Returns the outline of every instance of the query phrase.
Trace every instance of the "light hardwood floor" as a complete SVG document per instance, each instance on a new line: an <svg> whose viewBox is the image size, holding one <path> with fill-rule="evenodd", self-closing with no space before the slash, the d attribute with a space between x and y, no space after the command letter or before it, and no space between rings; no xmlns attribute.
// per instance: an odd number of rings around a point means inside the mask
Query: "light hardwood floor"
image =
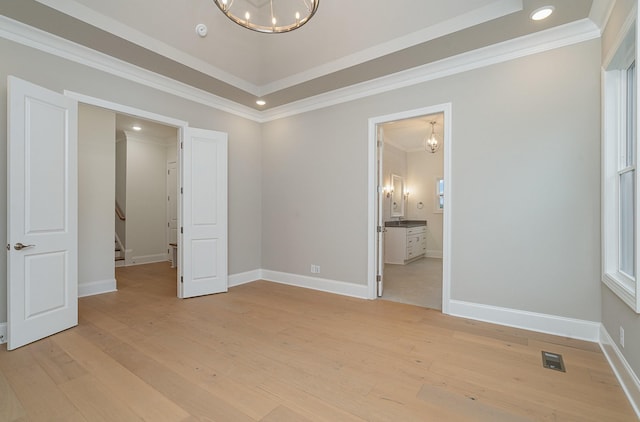
<svg viewBox="0 0 640 422"><path fill-rule="evenodd" d="M11 352L0 349L0 421L36 420L90 421L442 421L636 421L633 412L597 345L583 342L445 316L438 311L386 301L366 301L260 281L233 288L228 293L179 301L175 296L175 272L164 263L117 269L119 292L79 299L80 326ZM563 354L567 373L541 368L541 349Z"/></svg>

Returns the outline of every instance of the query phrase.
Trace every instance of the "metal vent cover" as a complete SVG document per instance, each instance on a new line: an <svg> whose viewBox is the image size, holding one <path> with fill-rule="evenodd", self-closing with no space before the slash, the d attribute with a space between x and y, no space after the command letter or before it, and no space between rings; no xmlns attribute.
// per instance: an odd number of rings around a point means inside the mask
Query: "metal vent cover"
<svg viewBox="0 0 640 422"><path fill-rule="evenodd" d="M563 360L562 355L546 351L542 351L542 355L543 367L563 372L566 372L565 366Z"/></svg>

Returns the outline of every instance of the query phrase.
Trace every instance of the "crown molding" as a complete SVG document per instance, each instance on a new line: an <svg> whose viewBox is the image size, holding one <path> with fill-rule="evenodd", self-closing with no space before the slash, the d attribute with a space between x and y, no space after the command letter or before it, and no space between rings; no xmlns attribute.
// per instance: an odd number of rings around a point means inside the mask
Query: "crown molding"
<svg viewBox="0 0 640 422"><path fill-rule="evenodd" d="M258 86L221 69L194 56L149 36L138 30L100 13L74 0L35 0L58 11L136 44L142 47L199 71L214 78L257 96L260 91Z"/></svg>
<svg viewBox="0 0 640 422"><path fill-rule="evenodd" d="M600 29L589 19L582 19L574 22L493 45L393 74L308 98L278 107L264 111L262 117L263 122L280 119L326 107L371 96L468 71L539 53L590 40L600 37Z"/></svg>
<svg viewBox="0 0 640 422"><path fill-rule="evenodd" d="M158 90L173 95L260 123L267 122L359 99L410 86L542 52L586 41L600 37L600 30L592 20L584 19L574 22L448 58L439 61L311 97L271 109L261 111L253 109L144 69L13 20L0 15L0 37L55 55Z"/></svg>
<svg viewBox="0 0 640 422"><path fill-rule="evenodd" d="M341 58L321 65L311 69L259 87L259 96L264 96L277 91L289 88L332 73L414 46L474 26L523 10L523 0L498 0L479 8L423 29Z"/></svg>
<svg viewBox="0 0 640 422"><path fill-rule="evenodd" d="M607 24L612 12L616 2L616 0L593 0L592 7L590 11L589 18L599 27L601 34Z"/></svg>
<svg viewBox="0 0 640 422"><path fill-rule="evenodd" d="M161 91L173 95L254 121L261 121L261 112L188 85L131 64L30 26L0 15L0 37L69 60Z"/></svg>

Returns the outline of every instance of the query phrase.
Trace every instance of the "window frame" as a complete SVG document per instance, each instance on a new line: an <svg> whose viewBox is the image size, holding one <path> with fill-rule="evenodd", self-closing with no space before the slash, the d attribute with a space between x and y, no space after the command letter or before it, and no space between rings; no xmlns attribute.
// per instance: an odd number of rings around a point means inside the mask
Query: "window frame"
<svg viewBox="0 0 640 422"><path fill-rule="evenodd" d="M603 100L602 175L602 282L636 312L640 314L640 284L638 278L639 247L638 242L638 174L637 170L638 156L637 126L638 116L637 100L638 96L637 51L638 45L635 14L628 19L620 33L617 44L603 66ZM628 274L622 271L621 237L621 195L620 188L622 175L633 171L633 249L632 255L634 274ZM633 156L630 161L626 154L629 139L633 139ZM628 79L631 67L633 70L633 87L629 88ZM633 118L633 122L629 123L629 117ZM634 96L629 102L630 95Z"/></svg>
<svg viewBox="0 0 640 422"><path fill-rule="evenodd" d="M444 178L442 177L437 177L435 181L434 200L434 213L443 213L445 205L445 199ZM442 191L440 191L440 185L442 181L443 187ZM442 198L442 207L440 207L441 200Z"/></svg>

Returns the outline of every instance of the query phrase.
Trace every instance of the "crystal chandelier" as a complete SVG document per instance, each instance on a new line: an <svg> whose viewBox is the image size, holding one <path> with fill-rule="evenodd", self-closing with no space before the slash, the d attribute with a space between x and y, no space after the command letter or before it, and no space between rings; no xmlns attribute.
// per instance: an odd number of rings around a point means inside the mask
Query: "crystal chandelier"
<svg viewBox="0 0 640 422"><path fill-rule="evenodd" d="M320 0L213 0L220 10L230 19L239 25L252 30L264 33L282 33L291 31L300 27L309 21L317 11Z"/></svg>
<svg viewBox="0 0 640 422"><path fill-rule="evenodd" d="M434 129L436 122L432 121L430 122L431 126L431 134L429 137L425 137L424 143L425 149L425 150L429 152L434 153L440 148L440 144L437 139L435 135L435 129Z"/></svg>

